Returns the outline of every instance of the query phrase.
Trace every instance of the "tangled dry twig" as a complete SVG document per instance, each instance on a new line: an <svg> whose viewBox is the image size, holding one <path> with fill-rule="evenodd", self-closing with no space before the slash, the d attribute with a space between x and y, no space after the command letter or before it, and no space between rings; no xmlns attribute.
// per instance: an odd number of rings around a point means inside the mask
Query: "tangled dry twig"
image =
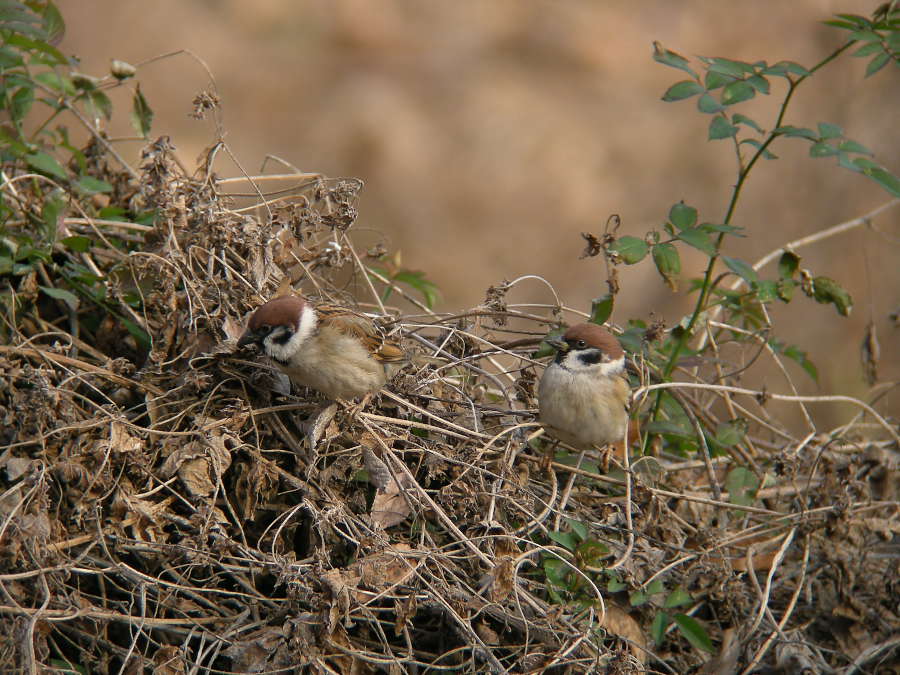
<svg viewBox="0 0 900 675"><path fill-rule="evenodd" d="M637 602L637 594L682 589L690 600L681 615L703 619L709 634L750 671L764 660L830 662L815 645L836 629L829 617L840 612L844 632L829 639L850 642L863 624L871 633L871 659L896 631L896 554L876 546L897 534L897 427L872 407L849 397L809 397L739 388L717 360L715 385L694 367L678 383L650 384L645 371L635 399L673 387L701 433L740 417L748 422L747 438L724 454L691 461L672 455L646 456L606 474L592 456L546 452L535 422L536 347L566 307L508 302L509 289L540 278L526 277L494 287L483 306L452 315L437 314L381 272L350 236L360 182L305 175L256 176L245 193L224 193L242 180L188 175L172 160L170 144L162 138L146 150L138 182L112 170L105 176L132 211L156 210L154 226L93 218L82 212L62 220L67 232L96 234L96 245L78 255L123 309L102 317L89 343L76 328L89 314L37 293L37 277L10 289L17 315L10 344L1 347L0 517L0 663L9 672L78 665L100 672L273 672L306 667L312 672L584 672L602 667L684 672L705 659L683 639L653 645L649 636L662 602ZM314 392L279 393L276 373L234 346L248 310L287 286L317 298L373 308L415 353L412 364L366 411L354 416L339 410L311 449L303 424L319 407ZM840 399L866 415L831 433L813 428L802 439L767 412L772 399L808 404ZM736 465L758 479L750 500L740 499L745 483L725 480ZM15 196L24 216L30 207L24 189ZM800 639L808 645L803 653L782 648ZM400 306L385 305L388 288Z"/></svg>

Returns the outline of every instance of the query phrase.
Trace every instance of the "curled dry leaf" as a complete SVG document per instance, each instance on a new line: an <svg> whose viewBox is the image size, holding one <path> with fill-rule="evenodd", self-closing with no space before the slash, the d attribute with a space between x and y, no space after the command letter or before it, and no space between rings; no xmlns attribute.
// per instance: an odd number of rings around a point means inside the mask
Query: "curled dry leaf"
<svg viewBox="0 0 900 675"><path fill-rule="evenodd" d="M196 497L209 497L215 491L217 483L231 465L231 453L226 442L227 438L233 444L237 441L219 430L204 441L192 441L170 454L160 469L161 476L165 479L177 474L189 492Z"/></svg>
<svg viewBox="0 0 900 675"><path fill-rule="evenodd" d="M600 625L608 632L626 640L631 653L643 666L646 662L647 656L646 648L647 641L643 631L637 621L633 618L621 607L614 603L607 602L605 614L601 618Z"/></svg>
<svg viewBox="0 0 900 675"><path fill-rule="evenodd" d="M404 494L406 488L411 487L410 482L404 474L395 478L385 462L376 455L372 449L377 444L381 442L371 434L366 432L360 440L363 450L364 459L370 481L377 489L370 513L372 523L383 528L387 528L403 522L410 513L411 509Z"/></svg>
<svg viewBox="0 0 900 675"><path fill-rule="evenodd" d="M124 454L138 453L142 453L142 441L129 433L128 428L124 423L115 420L110 426L110 435L108 445L109 449L113 452Z"/></svg>

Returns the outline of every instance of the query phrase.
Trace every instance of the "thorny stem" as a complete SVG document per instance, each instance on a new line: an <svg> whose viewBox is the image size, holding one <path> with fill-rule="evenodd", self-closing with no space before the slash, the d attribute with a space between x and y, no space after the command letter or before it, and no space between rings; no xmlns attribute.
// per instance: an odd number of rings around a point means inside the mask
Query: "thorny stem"
<svg viewBox="0 0 900 675"><path fill-rule="evenodd" d="M723 222L727 225L731 223L741 192L751 171L770 145L781 135L775 132L781 126L794 93L801 83L840 55L857 41L852 40L847 42L809 70L807 74L800 76L795 80L789 79L789 88L781 105L773 129L751 158L747 165L739 170L738 179L733 189ZM709 259L700 293L687 327L679 333L669 358L662 371L663 380L670 378L679 358L707 304L710 295L715 285L712 280L721 245L726 233L720 231L715 243L715 252ZM656 422L660 410L662 395L661 390L655 398L651 419Z"/></svg>

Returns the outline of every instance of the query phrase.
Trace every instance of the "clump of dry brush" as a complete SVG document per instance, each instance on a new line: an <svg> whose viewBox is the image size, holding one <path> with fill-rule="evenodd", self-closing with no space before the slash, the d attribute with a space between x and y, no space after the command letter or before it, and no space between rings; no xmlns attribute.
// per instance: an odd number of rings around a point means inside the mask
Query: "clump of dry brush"
<svg viewBox="0 0 900 675"><path fill-rule="evenodd" d="M708 661L705 672L749 672L758 667L852 669L883 660L897 631L897 554L885 545L897 533L897 428L859 401L857 416L839 430L815 429L799 437L766 410L775 393L744 390L722 369L729 356L681 370L677 387L657 382L651 356L657 335L644 334L632 345L638 411L664 388L690 418L696 455L678 456L665 435L627 466L602 467L600 458L549 448L534 420L540 338L561 322L583 320L560 303L513 305L507 291L529 279L496 285L480 307L450 315L436 313L384 268L381 241L364 246L352 236L359 182L297 173L221 179L204 164L191 176L174 161L171 144L163 137L146 148L139 168L122 170L96 139L86 151L92 175L112 186L106 197L58 193L56 210L48 214L49 177L4 165L1 193L10 210L5 232L53 239L46 255L3 273L0 415L0 665L3 671L156 672L588 672L685 672ZM320 425L312 448L307 425L323 402L314 392L286 392L271 367L234 347L248 311L287 288L378 314L414 353L411 365L362 412L342 411ZM782 395L803 411L804 397Z"/></svg>

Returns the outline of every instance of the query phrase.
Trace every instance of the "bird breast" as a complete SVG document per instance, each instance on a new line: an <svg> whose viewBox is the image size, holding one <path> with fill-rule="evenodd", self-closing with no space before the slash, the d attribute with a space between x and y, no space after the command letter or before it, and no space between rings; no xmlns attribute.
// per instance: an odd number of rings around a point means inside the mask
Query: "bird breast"
<svg viewBox="0 0 900 675"><path fill-rule="evenodd" d="M547 368L541 380L539 388L540 421L559 439L577 447L601 446L621 440L624 436L628 422L627 403L629 395L629 385L623 377L602 375L597 373L573 372L554 363Z"/></svg>
<svg viewBox="0 0 900 675"><path fill-rule="evenodd" d="M385 384L388 374L386 367L373 356L358 339L322 325L318 333L305 340L283 368L290 378L297 384L314 388L332 399L352 399L378 390Z"/></svg>

